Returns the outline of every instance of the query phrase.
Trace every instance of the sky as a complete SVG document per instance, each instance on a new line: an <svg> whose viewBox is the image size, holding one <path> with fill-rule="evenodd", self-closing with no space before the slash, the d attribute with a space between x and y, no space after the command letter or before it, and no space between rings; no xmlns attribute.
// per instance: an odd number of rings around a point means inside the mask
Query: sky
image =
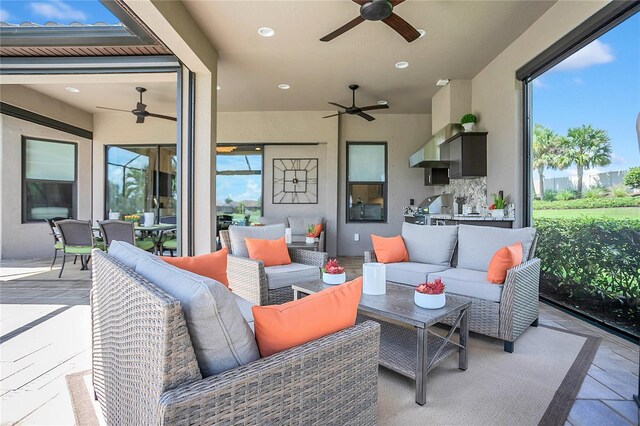
<svg viewBox="0 0 640 426"><path fill-rule="evenodd" d="M0 3L0 21L16 24L24 22L32 22L38 24L43 24L50 21L62 24L69 24L73 22L78 22L86 24L93 24L97 22L104 22L108 24L114 24L120 21L97 0L44 0L34 1L22 0L18 1L10 0L2 0Z"/></svg>
<svg viewBox="0 0 640 426"><path fill-rule="evenodd" d="M551 129L558 134L566 135L567 129L590 123L593 127L606 130L610 138L613 152L611 165L595 169L593 172L626 170L631 167L640 165L640 154L636 123L640 108L640 12L625 21L533 81L533 121ZM575 175L575 168L562 171L547 171L544 177L554 177Z"/></svg>
<svg viewBox="0 0 640 426"><path fill-rule="evenodd" d="M219 206L228 197L237 202L248 200L257 201L262 195L262 175L218 175L216 178L216 197ZM248 159L251 170L262 170L262 156L258 154L256 155L217 155L216 164L217 171L242 170L249 170L247 163Z"/></svg>

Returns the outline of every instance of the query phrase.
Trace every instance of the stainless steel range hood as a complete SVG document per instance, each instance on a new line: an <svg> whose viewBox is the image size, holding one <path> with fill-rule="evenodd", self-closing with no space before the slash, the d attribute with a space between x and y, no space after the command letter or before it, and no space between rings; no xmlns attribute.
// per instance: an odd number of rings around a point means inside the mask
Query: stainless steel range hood
<svg viewBox="0 0 640 426"><path fill-rule="evenodd" d="M441 159L440 154L440 145L446 140L462 131L462 126L457 123L452 123L447 125L439 131L433 135L431 139L417 151L409 157L409 167L416 167L448 168L449 166L447 159Z"/></svg>

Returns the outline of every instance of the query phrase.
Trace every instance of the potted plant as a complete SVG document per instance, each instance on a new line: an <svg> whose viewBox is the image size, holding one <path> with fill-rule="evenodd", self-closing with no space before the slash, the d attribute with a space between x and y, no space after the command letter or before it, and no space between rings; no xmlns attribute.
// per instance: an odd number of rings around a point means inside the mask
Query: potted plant
<svg viewBox="0 0 640 426"><path fill-rule="evenodd" d="M139 225L140 219L140 215L134 214L130 214L132 215L125 215L124 218L125 221L128 221L133 223L135 227L138 227Z"/></svg>
<svg viewBox="0 0 640 426"><path fill-rule="evenodd" d="M307 228L306 236L305 240L306 244L313 244L315 241L315 226L314 224L310 224Z"/></svg>
<svg viewBox="0 0 640 426"><path fill-rule="evenodd" d="M438 309L443 307L446 303L445 286L442 282L441 278L438 277L433 281L421 284L417 287L414 296L414 300L417 305L423 308L430 309Z"/></svg>
<svg viewBox="0 0 640 426"><path fill-rule="evenodd" d="M461 119L461 123L464 128L464 132L469 132L473 130L474 127L477 122L477 117L473 114L468 113L470 114L465 114Z"/></svg>
<svg viewBox="0 0 640 426"><path fill-rule="evenodd" d="M323 282L330 285L335 285L344 283L346 280L346 275L344 271L344 267L341 267L338 263L337 259L329 259L328 261L322 269L323 277Z"/></svg>
<svg viewBox="0 0 640 426"><path fill-rule="evenodd" d="M503 197L503 194L492 194L493 200L493 204L490 205L488 209L490 214L493 218L500 219L504 218L505 209L510 202L510 196Z"/></svg>

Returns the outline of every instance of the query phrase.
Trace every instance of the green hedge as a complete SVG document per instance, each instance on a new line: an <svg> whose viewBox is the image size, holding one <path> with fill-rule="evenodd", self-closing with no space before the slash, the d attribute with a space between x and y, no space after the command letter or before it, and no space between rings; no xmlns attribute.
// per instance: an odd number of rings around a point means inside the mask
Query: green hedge
<svg viewBox="0 0 640 426"><path fill-rule="evenodd" d="M637 309L640 296L640 220L625 220L602 218L581 218L559 219L534 218L534 224L540 237L535 256L542 260L542 279L553 284L557 291L579 298L618 299L627 306Z"/></svg>
<svg viewBox="0 0 640 426"><path fill-rule="evenodd" d="M612 208L617 207L640 207L640 197L632 197L595 198L586 198L563 201L551 201L533 200L533 210L547 210L570 209Z"/></svg>

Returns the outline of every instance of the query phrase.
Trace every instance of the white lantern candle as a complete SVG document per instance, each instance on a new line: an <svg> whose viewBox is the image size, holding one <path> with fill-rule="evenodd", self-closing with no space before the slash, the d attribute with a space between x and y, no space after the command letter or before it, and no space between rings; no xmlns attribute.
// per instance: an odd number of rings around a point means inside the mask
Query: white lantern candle
<svg viewBox="0 0 640 426"><path fill-rule="evenodd" d="M285 242L286 244L290 244L291 243L291 239L292 235L291 232L291 228L285 228Z"/></svg>
<svg viewBox="0 0 640 426"><path fill-rule="evenodd" d="M386 294L386 266L382 263L363 263L363 293L369 295L381 295Z"/></svg>
<svg viewBox="0 0 640 426"><path fill-rule="evenodd" d="M155 216L154 212L145 212L144 215L144 226L146 227L154 226Z"/></svg>

